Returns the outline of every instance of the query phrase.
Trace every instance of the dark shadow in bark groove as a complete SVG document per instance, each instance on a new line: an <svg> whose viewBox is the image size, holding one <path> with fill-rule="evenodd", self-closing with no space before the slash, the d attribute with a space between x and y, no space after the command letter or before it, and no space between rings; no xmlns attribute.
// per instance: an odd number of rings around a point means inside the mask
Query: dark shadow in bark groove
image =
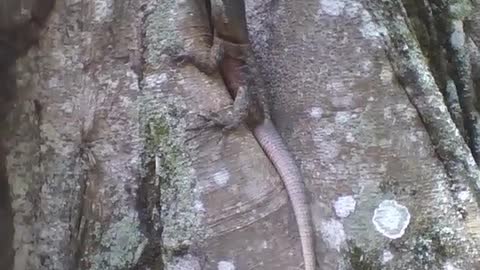
<svg viewBox="0 0 480 270"><path fill-rule="evenodd" d="M0 94L0 124L1 128L0 133L0 269L11 270L13 267L13 257L14 259L13 242L14 229L13 220L13 212L11 204L10 189L8 175L6 169L6 163L7 149L4 144L4 139L8 132L9 128L7 121L5 121L15 98L15 89L16 89L14 72L13 74L9 68L2 67L0 71L0 81L2 84L2 88Z"/></svg>
<svg viewBox="0 0 480 270"><path fill-rule="evenodd" d="M5 139L8 135L11 129L9 123L8 125L7 117L16 99L16 83L15 64L6 66L5 66L3 62L0 65L0 81L1 85L0 92L0 174L0 269L11 270L13 267L14 252L13 247L14 226L13 221L13 211L11 203L9 180L6 165L6 158L8 153L7 148L5 145Z"/></svg>
<svg viewBox="0 0 480 270"><path fill-rule="evenodd" d="M13 222L13 217L10 194L10 190L8 181L8 177L6 169L6 157L7 153L3 145L0 145L0 269L8 270L12 269L13 265L13 246L12 248L14 231Z"/></svg>
<svg viewBox="0 0 480 270"><path fill-rule="evenodd" d="M160 196L160 190L155 185L155 163L153 157L147 157L143 157L144 163L143 167L146 168L145 176L140 177L139 187L137 191L136 208L139 216L142 233L148 238L148 242L143 251L137 263L129 270L139 270L146 269L159 270L163 269L162 255L161 248L162 244L161 240L162 232L162 227L156 229L154 216L160 216L161 211ZM154 213L155 209L157 209L158 213Z"/></svg>

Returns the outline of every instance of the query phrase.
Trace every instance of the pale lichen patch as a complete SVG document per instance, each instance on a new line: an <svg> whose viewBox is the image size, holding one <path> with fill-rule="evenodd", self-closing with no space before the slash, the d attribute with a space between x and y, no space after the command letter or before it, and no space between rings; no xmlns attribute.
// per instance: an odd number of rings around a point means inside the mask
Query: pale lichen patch
<svg viewBox="0 0 480 270"><path fill-rule="evenodd" d="M450 37L450 42L453 48L458 50L463 48L465 44L465 34L463 30L464 28L463 22L459 20L456 20L452 22L453 30L452 28L453 31Z"/></svg>
<svg viewBox="0 0 480 270"><path fill-rule="evenodd" d="M472 196L471 192L468 190L463 190L465 191L460 191L457 196L460 201L464 202L469 201L473 199Z"/></svg>
<svg viewBox="0 0 480 270"><path fill-rule="evenodd" d="M390 250L384 250L382 256L382 264L385 264L392 260L394 257L394 256L391 252Z"/></svg>
<svg viewBox="0 0 480 270"><path fill-rule="evenodd" d="M461 270L461 268L457 268L452 262L448 262L448 260L444 265L444 267L443 265L444 270Z"/></svg>
<svg viewBox="0 0 480 270"><path fill-rule="evenodd" d="M346 236L343 225L340 221L334 219L330 219L330 220L322 222L321 231L322 237L329 247L338 251L339 251L346 240Z"/></svg>
<svg viewBox="0 0 480 270"><path fill-rule="evenodd" d="M362 10L361 14L362 24L360 31L361 32L363 37L372 40L376 40L380 38L387 33L386 29L383 25L379 25L375 22L370 14L367 10Z"/></svg>
<svg viewBox="0 0 480 270"><path fill-rule="evenodd" d="M320 0L320 3L322 11L328 15L333 16L338 16L342 14L343 10L345 7L345 1L339 0Z"/></svg>
<svg viewBox="0 0 480 270"><path fill-rule="evenodd" d="M127 266L133 266L135 263L136 254L137 249L145 239L141 232L136 228L139 223L137 216L125 211L123 219L115 223L105 232L101 233L102 245L105 248L103 252L94 256L91 262L91 269L114 269Z"/></svg>
<svg viewBox="0 0 480 270"><path fill-rule="evenodd" d="M193 270L201 270L202 268L200 264L199 259L189 254L181 257L176 257L173 261L166 264L165 269L168 270L186 270L184 269Z"/></svg>
<svg viewBox="0 0 480 270"><path fill-rule="evenodd" d="M314 118L321 118L323 114L323 109L319 107L314 107L310 109L309 115Z"/></svg>
<svg viewBox="0 0 480 270"><path fill-rule="evenodd" d="M219 270L235 270L235 266L232 262L226 261L220 261L219 263L218 261L217 268Z"/></svg>
<svg viewBox="0 0 480 270"><path fill-rule="evenodd" d="M230 178L230 174L228 170L224 168L221 169L213 174L213 179L216 184L220 186L224 186L229 182Z"/></svg>
<svg viewBox="0 0 480 270"><path fill-rule="evenodd" d="M345 135L346 142L351 143L355 141L355 137L354 136L351 132L347 132L346 137Z"/></svg>
<svg viewBox="0 0 480 270"><path fill-rule="evenodd" d="M393 200L385 200L379 204L377 208L374 210L374 214L372 220L376 230L386 237L391 239L395 239L399 238L404 234L406 229L410 222L410 214L407 208Z"/></svg>
<svg viewBox="0 0 480 270"><path fill-rule="evenodd" d="M391 84L394 75L392 71L391 66L387 65L383 65L380 74L380 78L383 84L387 85Z"/></svg>
<svg viewBox="0 0 480 270"><path fill-rule="evenodd" d="M95 0L97 1L93 1L94 9L94 21L98 22L102 22L106 20L107 19L112 17L111 15L113 12L113 1L111 0Z"/></svg>
<svg viewBox="0 0 480 270"><path fill-rule="evenodd" d="M335 116L335 120L336 124L342 125L343 124L348 123L351 119L355 118L356 115L353 114L349 112L337 112Z"/></svg>
<svg viewBox="0 0 480 270"><path fill-rule="evenodd" d="M334 206L335 212L338 217L345 218L349 216L350 214L354 212L356 206L356 202L352 195L348 196L342 196L338 198L337 199L334 203Z"/></svg>

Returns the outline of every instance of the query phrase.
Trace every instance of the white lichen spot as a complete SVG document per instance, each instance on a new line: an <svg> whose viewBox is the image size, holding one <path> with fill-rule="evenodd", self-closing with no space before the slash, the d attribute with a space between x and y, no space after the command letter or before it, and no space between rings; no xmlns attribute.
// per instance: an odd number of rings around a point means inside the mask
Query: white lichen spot
<svg viewBox="0 0 480 270"><path fill-rule="evenodd" d="M322 222L321 231L322 236L324 240L330 248L335 249L338 251L340 251L342 244L346 241L346 237L343 225L340 221L333 219L330 220L325 222Z"/></svg>
<svg viewBox="0 0 480 270"><path fill-rule="evenodd" d="M372 17L368 11L366 10L362 10L361 19L362 17L362 25L360 29L360 33L361 32L363 37L368 39L375 40L379 38L386 33L387 33L386 29L382 24L382 26L373 21Z"/></svg>
<svg viewBox="0 0 480 270"><path fill-rule="evenodd" d="M311 108L309 113L311 117L316 118L317 118L317 119L322 117L323 113L323 109L319 107L314 107L312 108Z"/></svg>
<svg viewBox="0 0 480 270"><path fill-rule="evenodd" d="M350 196L342 196L337 199L334 203L334 208L337 216L341 218L345 218L349 216L350 214L354 212L356 206L356 202L352 195L348 195Z"/></svg>
<svg viewBox="0 0 480 270"><path fill-rule="evenodd" d="M97 0L95 1L94 2L94 21L99 22L105 21L107 18L111 17L113 10L112 8L113 6L112 0Z"/></svg>
<svg viewBox="0 0 480 270"><path fill-rule="evenodd" d="M363 61L361 65L361 69L363 73L362 74L365 75L364 73L368 73L372 70L374 66L372 62L368 60L364 60L366 61Z"/></svg>
<svg viewBox="0 0 480 270"><path fill-rule="evenodd" d="M346 141L349 143L351 143L355 141L355 138L352 133L348 132L346 135Z"/></svg>
<svg viewBox="0 0 480 270"><path fill-rule="evenodd" d="M224 261L220 261L219 263L218 261L217 268L219 270L235 270L235 267L233 263L232 262Z"/></svg>
<svg viewBox="0 0 480 270"><path fill-rule="evenodd" d="M391 67L388 65L383 65L381 71L379 75L381 80L383 84L388 84L392 82L393 78L393 73Z"/></svg>
<svg viewBox="0 0 480 270"><path fill-rule="evenodd" d="M414 133L412 133L408 135L409 138L411 142L418 142L419 140L416 134Z"/></svg>
<svg viewBox="0 0 480 270"><path fill-rule="evenodd" d="M263 241L262 243L262 247L263 249L267 249L269 246L268 242L267 241Z"/></svg>
<svg viewBox="0 0 480 270"><path fill-rule="evenodd" d="M458 199L459 199L463 202L464 202L469 200L471 196L470 192L467 190L463 190L465 191L460 191L458 194Z"/></svg>
<svg viewBox="0 0 480 270"><path fill-rule="evenodd" d="M162 169L163 168L162 165L163 160L161 156L157 155L155 155L155 175L157 176L161 176L163 172Z"/></svg>
<svg viewBox="0 0 480 270"><path fill-rule="evenodd" d="M194 209L199 212L206 212L206 210L202 201L198 200L197 199L194 203Z"/></svg>
<svg viewBox="0 0 480 270"><path fill-rule="evenodd" d="M61 109L65 114L69 114L73 113L74 109L74 105L70 102L66 101L68 102L66 102L61 105Z"/></svg>
<svg viewBox="0 0 480 270"><path fill-rule="evenodd" d="M391 107L386 107L382 110L384 111L383 114L385 120L391 120L393 118L393 114L392 109Z"/></svg>
<svg viewBox="0 0 480 270"><path fill-rule="evenodd" d="M395 239L400 238L404 234L407 227L410 221L410 214L408 210L405 206L399 204L393 200L385 200L374 210L374 214L372 220L376 230L386 237L391 239Z"/></svg>
<svg viewBox="0 0 480 270"><path fill-rule="evenodd" d="M465 34L463 31L463 22L459 20L455 20L453 23L453 31L451 35L450 40L452 47L456 49L460 49L464 46L465 42Z"/></svg>
<svg viewBox="0 0 480 270"><path fill-rule="evenodd" d="M327 92L328 91L330 91L336 94L337 96L341 94L348 94L350 90L347 91L348 87L346 87L343 81L332 79L326 85Z"/></svg>
<svg viewBox="0 0 480 270"><path fill-rule="evenodd" d="M455 267L457 266L454 266L452 262L449 262L447 261L444 266L443 269L446 270L460 270L462 269Z"/></svg>
<svg viewBox="0 0 480 270"><path fill-rule="evenodd" d="M198 258L194 257L191 255L187 255L179 258L176 258L173 262L167 263L166 268L168 270L186 270L184 269L193 270L198 270L202 269L200 264Z"/></svg>
<svg viewBox="0 0 480 270"><path fill-rule="evenodd" d="M222 169L214 173L213 178L214 182L218 185L221 186L225 186L228 182L230 178L230 173L224 168L222 168Z"/></svg>
<svg viewBox="0 0 480 270"><path fill-rule="evenodd" d="M349 112L337 112L335 116L335 121L336 123L341 125L346 123L353 118L351 113Z"/></svg>
<svg viewBox="0 0 480 270"><path fill-rule="evenodd" d="M341 0L320 0L320 3L322 11L327 14L331 16L338 16L342 13L345 6L345 2Z"/></svg>
<svg viewBox="0 0 480 270"><path fill-rule="evenodd" d="M392 252L388 250L384 250L382 256L382 264L385 264L392 260L394 257L395 256L391 253Z"/></svg>
<svg viewBox="0 0 480 270"><path fill-rule="evenodd" d="M145 86L149 88L158 88L161 84L165 83L168 79L168 77L166 73L153 73L145 77ZM180 83L181 79L179 82Z"/></svg>

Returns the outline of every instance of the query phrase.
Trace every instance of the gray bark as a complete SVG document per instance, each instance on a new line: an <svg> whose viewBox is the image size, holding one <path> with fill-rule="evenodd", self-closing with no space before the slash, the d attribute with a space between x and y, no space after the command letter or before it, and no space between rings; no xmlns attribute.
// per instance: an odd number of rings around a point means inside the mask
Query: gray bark
<svg viewBox="0 0 480 270"><path fill-rule="evenodd" d="M20 96L8 120L6 167L9 183L14 226L13 243L15 270L78 269L302 269L302 253L294 216L280 178L250 132L244 127L225 137L217 130L194 132L186 129L199 123L198 113L220 110L231 102L219 75L208 77L191 66L177 67L170 59L182 47L174 23L177 13L174 0L96 1L66 1L58 3L39 46L18 62L17 80ZM471 149L464 138L470 134L464 128L456 81L442 84L434 80L443 75L423 48L422 36L413 34L424 26L406 2L401 6L398 1L312 0L298 1L248 0L247 5L248 21L255 52L271 93L272 118L304 174L316 233L316 251L322 269L475 269L479 267L480 213L478 206L479 172ZM466 37L471 63L472 90L477 86L480 33L478 10L468 14L469 1L458 1L453 7L466 12L470 29ZM406 71L409 77L400 84L396 75ZM460 15L456 20L468 21Z"/></svg>

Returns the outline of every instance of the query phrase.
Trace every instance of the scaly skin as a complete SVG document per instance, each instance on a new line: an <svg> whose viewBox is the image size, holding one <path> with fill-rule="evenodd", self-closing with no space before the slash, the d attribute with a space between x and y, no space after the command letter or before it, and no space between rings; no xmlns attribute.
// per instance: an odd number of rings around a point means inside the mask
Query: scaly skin
<svg viewBox="0 0 480 270"><path fill-rule="evenodd" d="M209 122L206 126L220 126L226 131L234 130L242 123L246 123L281 177L287 190L295 215L301 240L305 270L316 270L316 258L314 248L314 233L302 175L286 145L269 117L268 108L264 100L265 96L260 89L252 89L248 87L259 73L254 71L256 64L251 50L246 21L244 1L236 0L212 0L208 3L204 0L191 0L189 1L179 1L180 16L179 25L185 44L186 53L182 54L180 58L195 65L202 72L209 74L220 71L227 88L234 99L233 109L224 114L213 113L203 118Z"/></svg>

